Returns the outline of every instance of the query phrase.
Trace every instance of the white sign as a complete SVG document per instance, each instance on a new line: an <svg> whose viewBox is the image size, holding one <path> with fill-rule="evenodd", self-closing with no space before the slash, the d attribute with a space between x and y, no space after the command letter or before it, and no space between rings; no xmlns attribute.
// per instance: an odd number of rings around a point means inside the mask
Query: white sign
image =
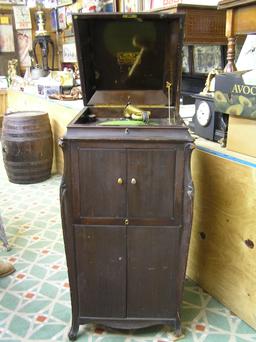
<svg viewBox="0 0 256 342"><path fill-rule="evenodd" d="M219 0L151 0L151 9L159 9L178 4L199 5L210 6L217 6Z"/></svg>
<svg viewBox="0 0 256 342"><path fill-rule="evenodd" d="M256 69L256 35L247 35L246 39L244 43L238 58L236 65L238 71Z"/></svg>
<svg viewBox="0 0 256 342"><path fill-rule="evenodd" d="M75 63L77 62L76 49L75 43L71 43L67 44L63 44L63 62L66 63Z"/></svg>

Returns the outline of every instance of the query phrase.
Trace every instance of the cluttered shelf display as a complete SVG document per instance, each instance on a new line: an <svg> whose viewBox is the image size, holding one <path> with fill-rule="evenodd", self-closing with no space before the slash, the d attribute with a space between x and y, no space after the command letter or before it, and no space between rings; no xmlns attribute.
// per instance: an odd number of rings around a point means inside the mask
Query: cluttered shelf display
<svg viewBox="0 0 256 342"><path fill-rule="evenodd" d="M15 34L14 19L13 11L9 9L0 8L0 57L1 61L0 66L0 75L2 76L7 75L8 69L11 61L16 63L17 69L19 69L19 65L18 54L17 52L18 48L17 38Z"/></svg>
<svg viewBox="0 0 256 342"><path fill-rule="evenodd" d="M225 13L217 10L216 3L205 1L198 2L194 1L168 1L164 2L160 1L154 1L153 6L156 11L162 13L185 13L184 39L183 56L183 70L181 93L181 99L184 104L193 104L195 101L192 95L199 93L203 88L208 73L214 68L224 67L225 63L226 48L225 27Z"/></svg>
<svg viewBox="0 0 256 342"><path fill-rule="evenodd" d="M247 35L246 38L241 36L236 45L236 60L237 72L226 72L222 69L213 69L208 75L204 89L198 94L194 94L195 102L195 114L190 125L191 130L200 136L213 141L220 142L223 147L230 147L228 141L232 130L233 122L239 119L244 119L255 120L256 116L255 89L255 50L256 42L255 35ZM241 122L245 125L245 120Z"/></svg>
<svg viewBox="0 0 256 342"><path fill-rule="evenodd" d="M50 1L42 0L37 2L33 0L28 0L25 7L25 2L11 1L8 7L1 6L0 11L0 55L3 62L0 66L0 77L5 80L0 84L1 90L3 82L8 82L8 86L27 93L40 95L46 98L53 95L53 98L64 100L75 100L81 98L81 94L80 87L71 92L72 88L79 85L79 79L76 54L72 21L72 13L83 11L116 11L116 2L110 0L80 1L60 1L54 0ZM8 70L12 68L12 73Z"/></svg>
<svg viewBox="0 0 256 342"><path fill-rule="evenodd" d="M60 196L64 239L71 293L72 311L72 325L69 335L70 340L76 339L79 325L91 322L124 329L138 328L159 324L167 324L175 328L177 336L181 334L180 309L191 225L193 190L190 172L190 157L194 142L179 116L179 106L183 25L183 15L131 14L86 15L78 14L73 17L82 89L85 107L69 125L61 144L64 154L65 167Z"/></svg>

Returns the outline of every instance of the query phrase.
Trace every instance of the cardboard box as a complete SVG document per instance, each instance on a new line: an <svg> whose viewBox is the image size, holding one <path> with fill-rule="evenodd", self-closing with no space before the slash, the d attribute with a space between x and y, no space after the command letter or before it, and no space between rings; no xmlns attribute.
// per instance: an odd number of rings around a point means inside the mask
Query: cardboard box
<svg viewBox="0 0 256 342"><path fill-rule="evenodd" d="M256 158L256 120L252 120L243 118L229 116L229 121L228 131L227 144L227 149L233 151L248 155Z"/></svg>
<svg viewBox="0 0 256 342"><path fill-rule="evenodd" d="M250 71L240 71L229 73L224 73L216 76L215 81L215 91L214 95L215 105L215 109L216 111L236 116L248 118L256 120L256 70L252 70Z"/></svg>

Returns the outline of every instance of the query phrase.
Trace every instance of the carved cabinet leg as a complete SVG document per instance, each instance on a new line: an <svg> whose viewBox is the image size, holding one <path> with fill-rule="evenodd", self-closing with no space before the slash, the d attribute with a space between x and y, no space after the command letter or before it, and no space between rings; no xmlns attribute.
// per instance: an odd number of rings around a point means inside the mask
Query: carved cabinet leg
<svg viewBox="0 0 256 342"><path fill-rule="evenodd" d="M177 312L177 314L175 324L175 337L178 338L182 336L182 334L181 321L179 312Z"/></svg>
<svg viewBox="0 0 256 342"><path fill-rule="evenodd" d="M175 337L178 338L182 336L182 332L181 325L179 322L179 325L176 325L175 332Z"/></svg>
<svg viewBox="0 0 256 342"><path fill-rule="evenodd" d="M75 341L77 338L78 331L79 329L79 324L77 319L73 319L71 328L70 329L68 336L70 341Z"/></svg>

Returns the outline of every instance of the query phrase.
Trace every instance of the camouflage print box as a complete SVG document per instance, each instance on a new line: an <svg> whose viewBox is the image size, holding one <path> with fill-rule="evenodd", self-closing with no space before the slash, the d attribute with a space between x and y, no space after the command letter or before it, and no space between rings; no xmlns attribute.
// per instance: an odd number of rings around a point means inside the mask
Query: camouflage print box
<svg viewBox="0 0 256 342"><path fill-rule="evenodd" d="M229 73L224 73L216 76L215 81L215 92L214 94L215 110L219 112L226 113L232 115L256 120L256 69L251 71L240 71Z"/></svg>

